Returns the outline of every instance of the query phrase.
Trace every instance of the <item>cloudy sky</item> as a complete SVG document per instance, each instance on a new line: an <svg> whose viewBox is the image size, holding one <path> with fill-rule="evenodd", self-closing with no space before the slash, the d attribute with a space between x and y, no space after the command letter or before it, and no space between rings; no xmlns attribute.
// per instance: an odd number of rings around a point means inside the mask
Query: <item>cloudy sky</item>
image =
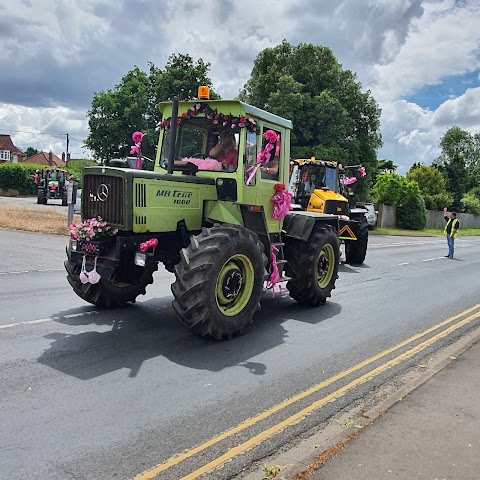
<svg viewBox="0 0 480 480"><path fill-rule="evenodd" d="M480 130L480 0L264 0L260 2L224 0L11 0L0 4L0 133L10 133L19 148L53 149L58 154L65 150L65 133L72 135L71 150L74 157L83 156L82 140L88 135L86 115L94 93L113 86L135 65L146 70L148 60L162 67L171 53L188 53L195 58L201 57L212 64L211 74L216 90L225 98L235 96L248 78L256 55L264 48L275 46L285 38L291 43L309 42L329 46L345 68L355 71L365 90L370 89L382 108L381 122L384 145L378 157L393 159L403 174L415 160L430 163L438 154L438 140L452 124L475 132Z"/></svg>

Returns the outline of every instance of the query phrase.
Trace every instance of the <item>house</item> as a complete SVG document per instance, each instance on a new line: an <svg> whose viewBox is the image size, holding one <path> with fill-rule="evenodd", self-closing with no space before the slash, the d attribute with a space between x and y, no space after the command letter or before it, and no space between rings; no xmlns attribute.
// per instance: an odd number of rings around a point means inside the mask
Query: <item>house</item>
<svg viewBox="0 0 480 480"><path fill-rule="evenodd" d="M30 157L23 159L21 163L28 163L47 166L56 167L65 167L66 164L64 160L51 152L40 151L36 154Z"/></svg>
<svg viewBox="0 0 480 480"><path fill-rule="evenodd" d="M0 163L4 163L9 162L16 163L23 160L24 153L15 146L12 141L10 135L4 134L0 134Z"/></svg>

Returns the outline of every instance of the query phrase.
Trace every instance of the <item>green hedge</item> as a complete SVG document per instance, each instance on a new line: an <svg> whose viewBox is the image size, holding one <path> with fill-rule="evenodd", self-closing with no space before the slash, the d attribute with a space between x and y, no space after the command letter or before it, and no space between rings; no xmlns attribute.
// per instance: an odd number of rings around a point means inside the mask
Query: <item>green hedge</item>
<svg viewBox="0 0 480 480"><path fill-rule="evenodd" d="M38 165L27 163L2 163L0 166L0 189L10 189L17 190L20 195L37 195L36 186L33 181L36 170L42 170L47 167L42 165ZM73 174L75 180L79 181L79 188L81 188L81 183L83 171L86 166L99 165L95 162L90 160L73 161L66 170L69 174Z"/></svg>
<svg viewBox="0 0 480 480"><path fill-rule="evenodd" d="M11 189L18 190L20 195L36 195L36 187L33 180L36 169L43 169L44 166L24 163L4 163L0 165L0 189Z"/></svg>

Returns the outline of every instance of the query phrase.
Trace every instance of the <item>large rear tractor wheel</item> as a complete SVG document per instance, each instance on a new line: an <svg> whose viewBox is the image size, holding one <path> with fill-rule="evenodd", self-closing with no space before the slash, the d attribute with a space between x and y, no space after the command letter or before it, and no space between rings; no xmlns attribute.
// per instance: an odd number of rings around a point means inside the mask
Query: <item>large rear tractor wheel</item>
<svg viewBox="0 0 480 480"><path fill-rule="evenodd" d="M287 260L286 273L292 279L286 284L291 297L299 303L316 306L324 304L335 287L335 282L338 277L339 255L339 242L335 230L327 225L316 225L312 231L310 239L306 242L295 240L288 240L285 247L285 255Z"/></svg>
<svg viewBox="0 0 480 480"><path fill-rule="evenodd" d="M364 263L366 256L367 252L368 238L368 222L365 217L365 219L360 220L360 223L358 233L357 240L346 240L345 245L346 263L350 264L359 265Z"/></svg>
<svg viewBox="0 0 480 480"><path fill-rule="evenodd" d="M204 336L209 335L217 339L229 338L238 333L247 325L253 322L253 315L259 307L265 279L267 258L264 253L264 246L253 232L236 225L225 224L203 229L199 235L191 237L191 244L180 252L181 261L175 268L176 282L171 286L174 297L173 306L183 324L195 333Z"/></svg>
<svg viewBox="0 0 480 480"><path fill-rule="evenodd" d="M149 269L145 269L138 282L134 284L110 281L104 278L100 279L99 283L95 284L82 284L79 278L79 273L75 273L73 267L67 259L64 264L67 271L67 279L74 291L79 297L88 302L102 308L113 308L122 306L129 302L135 303L137 296L146 294L146 287L153 282L153 272L159 269L157 265Z"/></svg>

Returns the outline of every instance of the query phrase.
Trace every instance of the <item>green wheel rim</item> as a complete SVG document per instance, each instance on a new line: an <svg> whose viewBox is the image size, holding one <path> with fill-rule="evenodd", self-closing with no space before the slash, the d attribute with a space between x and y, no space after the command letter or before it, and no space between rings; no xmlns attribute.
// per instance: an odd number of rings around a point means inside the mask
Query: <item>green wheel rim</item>
<svg viewBox="0 0 480 480"><path fill-rule="evenodd" d="M317 273L317 283L320 288L326 288L329 284L332 278L334 270L335 264L335 253L333 248L331 244L324 245L319 254L318 260Z"/></svg>
<svg viewBox="0 0 480 480"><path fill-rule="evenodd" d="M252 262L246 255L240 254L235 254L228 259L221 268L217 278L216 287L216 301L219 309L223 315L232 317L240 313L247 305L251 297L254 286L254 268Z"/></svg>

